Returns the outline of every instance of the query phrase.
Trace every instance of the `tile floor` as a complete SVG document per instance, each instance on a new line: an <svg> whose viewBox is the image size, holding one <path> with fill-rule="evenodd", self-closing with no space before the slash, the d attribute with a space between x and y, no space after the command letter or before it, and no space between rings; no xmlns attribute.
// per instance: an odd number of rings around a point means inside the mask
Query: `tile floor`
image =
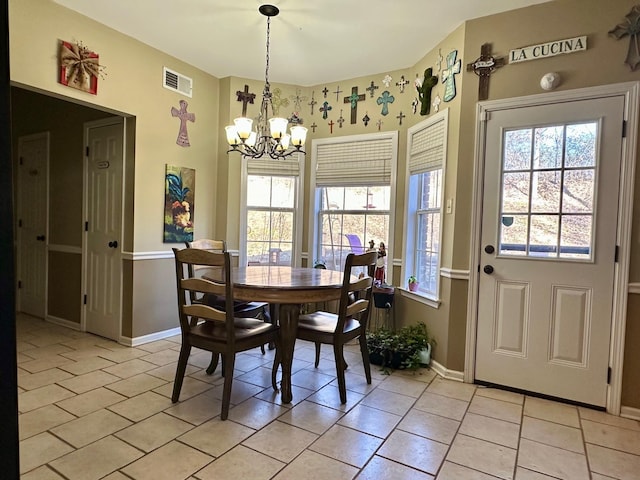
<svg viewBox="0 0 640 480"><path fill-rule="evenodd" d="M22 480L53 479L219 480L306 479L447 480L640 479L640 422L612 416L601 412L442 379L426 368L416 375L399 371L386 376L373 367L373 385L367 385L355 350L348 352L348 404L340 405L330 349L326 347L319 369L313 369L313 346L299 341L295 354L293 382L294 403L283 406L270 387L271 352L252 351L238 356L229 421L220 421L221 375L207 376L203 370L209 362L209 353L193 351L179 404L171 404L170 397L180 341L178 336L133 348L21 315L18 319L18 373Z"/></svg>

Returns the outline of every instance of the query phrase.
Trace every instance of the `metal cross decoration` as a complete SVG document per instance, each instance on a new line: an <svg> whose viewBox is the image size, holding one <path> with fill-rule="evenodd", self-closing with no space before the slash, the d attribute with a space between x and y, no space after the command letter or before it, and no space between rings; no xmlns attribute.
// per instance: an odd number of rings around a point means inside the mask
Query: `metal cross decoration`
<svg viewBox="0 0 640 480"><path fill-rule="evenodd" d="M301 107L301 102L305 101L309 98L306 96L302 96L300 95L301 91L300 89L296 89L296 95L292 95L288 97L294 102L294 103L296 111L300 111Z"/></svg>
<svg viewBox="0 0 640 480"><path fill-rule="evenodd" d="M335 124L332 119L328 124L330 127L330 132L332 135L333 131L333 127Z"/></svg>
<svg viewBox="0 0 640 480"><path fill-rule="evenodd" d="M490 75L497 69L505 65L505 61L504 57L496 58L491 55L491 44L489 43L482 44L480 57L466 67L467 71L473 71L479 78L479 83L478 100L486 100L488 96Z"/></svg>
<svg viewBox="0 0 640 480"><path fill-rule="evenodd" d="M317 127L317 125L314 121L314 123L310 125L311 130L312 128L312 130L314 134Z"/></svg>
<svg viewBox="0 0 640 480"><path fill-rule="evenodd" d="M635 71L640 62L640 46L639 42L640 36L640 5L635 5L626 16L626 21L618 25L607 33L613 36L618 40L628 35L629 37L629 45L626 58L624 63L630 67L631 71Z"/></svg>
<svg viewBox="0 0 640 480"><path fill-rule="evenodd" d="M327 119L328 117L328 112L333 109L332 108L329 104L328 101L324 101L323 104L323 106L319 109L322 113L322 117L323 119Z"/></svg>
<svg viewBox="0 0 640 480"><path fill-rule="evenodd" d="M412 112L415 114L417 111L417 107L419 104L420 103L417 97L411 102Z"/></svg>
<svg viewBox="0 0 640 480"><path fill-rule="evenodd" d="M377 85L375 85L373 80L372 80L369 87L366 88L366 90L370 92L370 98L373 98L376 90L379 88Z"/></svg>
<svg viewBox="0 0 640 480"><path fill-rule="evenodd" d="M344 97L344 103L351 103L351 113L350 124L357 124L357 102L365 100L365 94L358 94L358 86L352 87L351 91L351 95L347 97Z"/></svg>
<svg viewBox="0 0 640 480"><path fill-rule="evenodd" d="M345 119L343 117L343 111L341 108L340 112L340 116L337 121L338 125L339 123L339 128L342 128L345 121Z"/></svg>
<svg viewBox="0 0 640 480"><path fill-rule="evenodd" d="M365 115L362 119L363 122L365 126L368 126L369 120L370 122L370 116L369 118L368 113L365 113Z"/></svg>
<svg viewBox="0 0 640 480"><path fill-rule="evenodd" d="M396 86L399 86L400 92L401 93L403 93L406 85L410 83L409 81L405 79L404 75L402 75L400 81L396 82Z"/></svg>
<svg viewBox="0 0 640 480"><path fill-rule="evenodd" d="M441 54L441 50L439 47L438 54L438 58L436 62L438 66L438 71L440 72L442 69L442 63L444 59Z"/></svg>
<svg viewBox="0 0 640 480"><path fill-rule="evenodd" d="M254 100L257 94L249 92L249 86L245 84L243 91L237 91L236 93L237 97L237 101L241 101L243 103L242 112L242 117L246 117L247 104L249 103L254 104Z"/></svg>
<svg viewBox="0 0 640 480"><path fill-rule="evenodd" d="M327 93L330 91L326 88L326 85L322 91L325 99L327 97Z"/></svg>
<svg viewBox="0 0 640 480"><path fill-rule="evenodd" d="M381 119L380 119L376 122L377 128L378 126L378 131L382 130L381 129L381 125L382 127L383 123Z"/></svg>
<svg viewBox="0 0 640 480"><path fill-rule="evenodd" d="M277 115L281 106L286 108L289 104L289 99L285 98L282 98L282 92L280 88L274 88L272 92L272 100L273 114Z"/></svg>
<svg viewBox="0 0 640 480"><path fill-rule="evenodd" d="M453 50L446 56L447 68L442 71L442 81L445 86L445 90L443 99L446 103L454 99L456 95L455 75L460 73L461 69L461 59L456 61L457 55L457 50Z"/></svg>
<svg viewBox="0 0 640 480"><path fill-rule="evenodd" d="M337 102L339 99L339 95L344 91L340 90L339 86L337 86L337 90L334 92L332 92L336 94L336 98Z"/></svg>
<svg viewBox="0 0 640 480"><path fill-rule="evenodd" d="M314 98L315 91L313 91L312 94L311 100L308 104L311 108L311 115L315 114L314 113L314 106L318 103Z"/></svg>
<svg viewBox="0 0 640 480"><path fill-rule="evenodd" d="M395 117L399 119L399 125L402 125L402 120L407 116L403 114L401 110L398 116Z"/></svg>
<svg viewBox="0 0 640 480"><path fill-rule="evenodd" d="M390 92L385 90L380 97L377 98L377 104L379 105L383 105L381 113L384 116L388 115L388 105L389 103L393 103L395 99L390 93Z"/></svg>

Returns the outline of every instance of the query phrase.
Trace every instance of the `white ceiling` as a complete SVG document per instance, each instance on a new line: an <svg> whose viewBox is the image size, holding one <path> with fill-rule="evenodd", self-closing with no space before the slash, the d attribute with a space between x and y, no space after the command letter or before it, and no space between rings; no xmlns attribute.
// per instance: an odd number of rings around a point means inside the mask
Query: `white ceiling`
<svg viewBox="0 0 640 480"><path fill-rule="evenodd" d="M278 0L270 2L280 8L280 14L271 20L271 51L269 79L275 82L309 86L406 68L413 65L464 21L549 0ZM265 1L255 0L54 0L54 1L195 66L219 78L234 76L258 80L264 79L265 69L266 18L257 9ZM91 48L91 38L81 38L83 42ZM486 41L491 43L491 35L488 31Z"/></svg>

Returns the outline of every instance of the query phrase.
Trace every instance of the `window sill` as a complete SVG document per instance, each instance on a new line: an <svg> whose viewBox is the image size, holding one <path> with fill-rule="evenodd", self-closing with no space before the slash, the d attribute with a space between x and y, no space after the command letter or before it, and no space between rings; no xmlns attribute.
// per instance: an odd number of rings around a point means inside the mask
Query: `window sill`
<svg viewBox="0 0 640 480"><path fill-rule="evenodd" d="M419 292L413 292L403 287L395 287L400 290L402 295L418 302L436 309L438 309L442 302L438 299L433 298Z"/></svg>

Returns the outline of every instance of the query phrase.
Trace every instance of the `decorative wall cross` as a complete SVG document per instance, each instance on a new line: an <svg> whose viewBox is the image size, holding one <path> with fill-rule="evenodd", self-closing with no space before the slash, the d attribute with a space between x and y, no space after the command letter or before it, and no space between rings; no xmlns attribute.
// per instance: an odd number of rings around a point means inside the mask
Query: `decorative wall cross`
<svg viewBox="0 0 640 480"><path fill-rule="evenodd" d="M243 91L237 91L236 93L237 97L237 101L241 101L243 103L242 110L242 116L246 118L247 104L249 103L254 104L254 100L257 94L249 92L249 86L245 84Z"/></svg>
<svg viewBox="0 0 640 480"><path fill-rule="evenodd" d="M390 92L385 90L382 94L380 98L379 96L376 101L378 105L383 105L381 113L384 116L388 115L388 105L389 103L393 103L395 99L390 93Z"/></svg>
<svg viewBox="0 0 640 480"><path fill-rule="evenodd" d="M312 94L311 100L308 104L311 108L311 115L315 114L314 113L314 106L319 102L315 101L314 96L315 91L313 91Z"/></svg>
<svg viewBox="0 0 640 480"><path fill-rule="evenodd" d="M445 86L445 90L443 98L446 103L454 99L456 95L455 75L460 73L461 69L461 59L456 61L457 55L457 50L454 50L446 56L447 68L442 71L442 80Z"/></svg>
<svg viewBox="0 0 640 480"><path fill-rule="evenodd" d="M188 103L184 100L179 100L180 109L173 107L171 109L171 116L180 118L180 122L179 133L176 142L179 146L186 147L190 146L187 130L187 121L195 122L195 114L187 112Z"/></svg>
<svg viewBox="0 0 640 480"><path fill-rule="evenodd" d="M336 98L337 102L339 99L339 95L344 91L340 90L339 86L337 86L337 90L334 92L332 92L336 94Z"/></svg>
<svg viewBox="0 0 640 480"><path fill-rule="evenodd" d="M381 119L380 119L376 122L377 128L378 126L378 131L382 130L381 129L381 125L382 127L383 123Z"/></svg>
<svg viewBox="0 0 640 480"><path fill-rule="evenodd" d="M314 123L310 125L310 129L311 128L313 133L315 133L316 127L317 129L317 125L314 121Z"/></svg>
<svg viewBox="0 0 640 480"><path fill-rule="evenodd" d="M365 113L365 115L362 119L363 122L365 126L368 126L369 120L370 122L370 116L369 118L368 113Z"/></svg>
<svg viewBox="0 0 640 480"><path fill-rule="evenodd" d="M330 91L326 88L326 85L322 91L325 99L327 97L327 93Z"/></svg>
<svg viewBox="0 0 640 480"><path fill-rule="evenodd" d="M434 108L434 111L437 112L439 111L439 107L441 103L441 99L439 95L436 95L436 96L432 104Z"/></svg>
<svg viewBox="0 0 640 480"><path fill-rule="evenodd" d="M330 127L330 132L332 135L333 131L333 127L335 124L332 119L328 124Z"/></svg>
<svg viewBox="0 0 640 480"><path fill-rule="evenodd" d="M372 80L369 87L366 88L367 92L368 90L370 94L370 98L373 98L376 90L379 88L377 85L375 85L373 80Z"/></svg>
<svg viewBox="0 0 640 480"><path fill-rule="evenodd" d="M274 88L272 92L272 102L273 112L276 116L279 112L279 109L281 106L286 107L289 105L289 99L281 97L282 93L281 88Z"/></svg>
<svg viewBox="0 0 640 480"><path fill-rule="evenodd" d="M613 36L618 40L628 35L629 37L629 45L626 58L624 63L630 67L631 71L635 71L640 62L640 47L639 43L640 25L640 5L635 5L626 16L626 21L618 25L607 33Z"/></svg>
<svg viewBox="0 0 640 480"><path fill-rule="evenodd" d="M339 128L342 128L345 121L345 120L343 117L343 111L341 108L340 112L340 116L337 120L338 125L339 123Z"/></svg>
<svg viewBox="0 0 640 480"><path fill-rule="evenodd" d="M436 62L438 66L438 71L439 73L442 69L443 56L441 54L441 50L439 47L437 60Z"/></svg>
<svg viewBox="0 0 640 480"><path fill-rule="evenodd" d="M328 112L333 109L332 108L329 104L328 101L324 101L322 105L324 105L319 109L322 113L322 117L323 119L327 119L328 117Z"/></svg>
<svg viewBox="0 0 640 480"><path fill-rule="evenodd" d="M417 97L415 97L411 104L413 114L417 113L417 107L420 103Z"/></svg>
<svg viewBox="0 0 640 480"><path fill-rule="evenodd" d="M480 57L466 67L467 71L473 71L479 78L479 83L478 100L486 100L488 96L490 75L498 68L504 66L505 62L504 57L496 58L491 55L491 43L486 43L481 46L481 52Z"/></svg>
<svg viewBox="0 0 640 480"><path fill-rule="evenodd" d="M401 110L399 114L395 117L399 119L399 125L402 125L402 120L407 116L403 114Z"/></svg>
<svg viewBox="0 0 640 480"><path fill-rule="evenodd" d="M365 94L358 94L358 86L352 87L351 91L351 95L347 97L344 97L344 103L351 103L351 114L350 123L353 124L357 123L357 102L365 100Z"/></svg>
<svg viewBox="0 0 640 480"><path fill-rule="evenodd" d="M409 81L405 79L404 75L402 75L400 81L396 82L396 86L399 86L400 92L401 93L403 93L406 85L410 83Z"/></svg>
<svg viewBox="0 0 640 480"><path fill-rule="evenodd" d="M301 91L300 89L296 89L296 95L292 95L288 97L294 102L294 103L296 111L300 112L301 106L301 102L305 101L309 98L306 96L302 96L300 95Z"/></svg>
<svg viewBox="0 0 640 480"><path fill-rule="evenodd" d="M391 76L387 74L383 79L382 82L387 88L389 87L392 80L392 78Z"/></svg>
<svg viewBox="0 0 640 480"><path fill-rule="evenodd" d="M430 113L431 99L432 90L438 82L438 77L433 75L432 74L432 67L425 69L424 75L424 79L420 83L420 87L416 86L418 93L418 97L421 103L420 115L426 115Z"/></svg>

